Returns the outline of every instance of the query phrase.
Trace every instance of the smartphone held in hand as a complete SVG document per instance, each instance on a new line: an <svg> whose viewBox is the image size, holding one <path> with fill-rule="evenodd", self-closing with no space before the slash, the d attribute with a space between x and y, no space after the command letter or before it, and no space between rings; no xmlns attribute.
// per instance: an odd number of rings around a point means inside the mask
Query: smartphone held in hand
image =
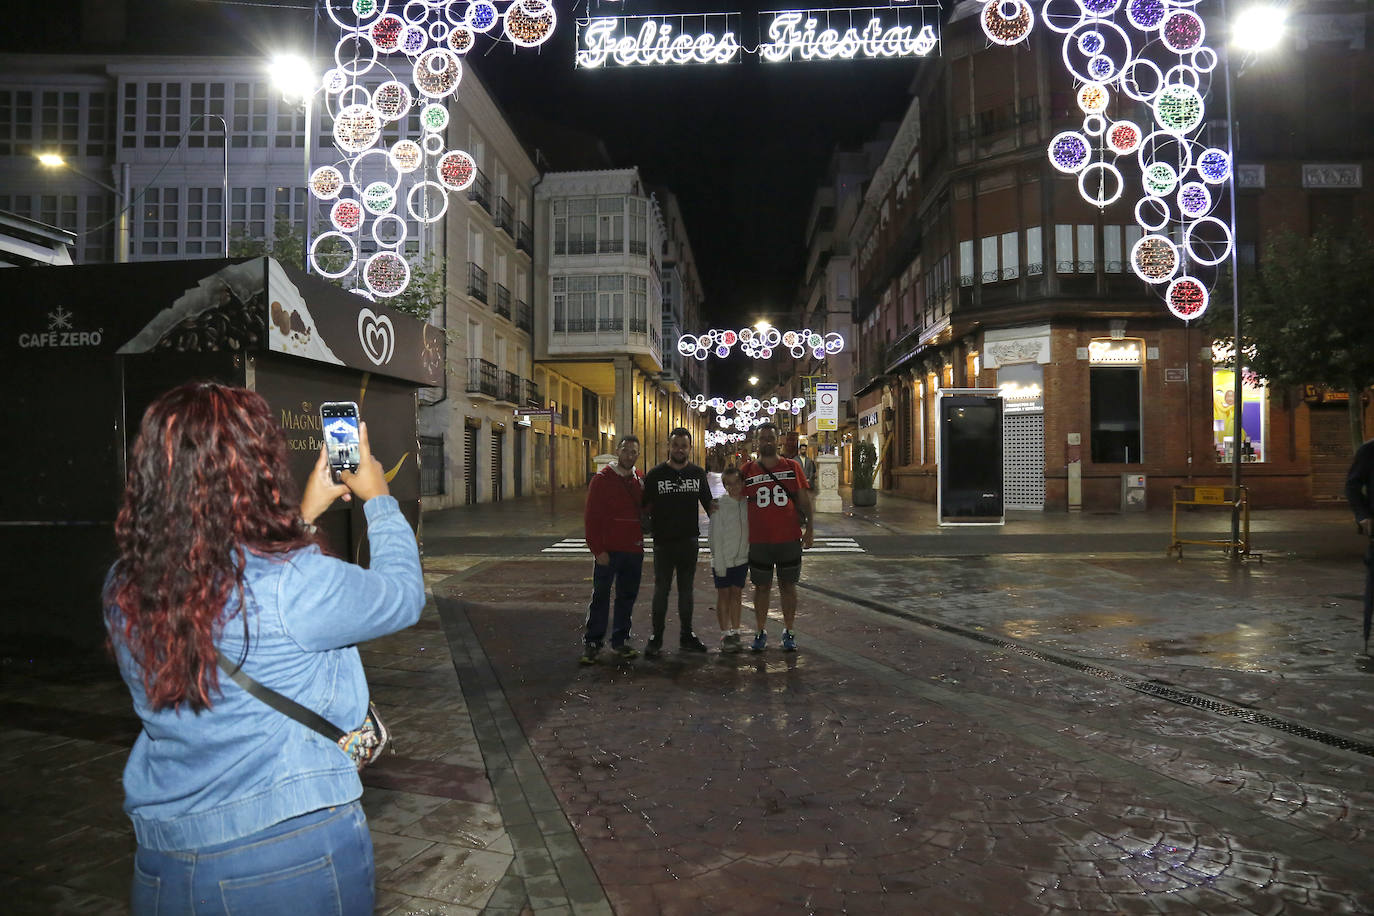
<svg viewBox="0 0 1374 916"><path fill-rule="evenodd" d="M333 479L338 482L340 471L357 472L360 459L359 412L356 402L341 402L327 402L320 405L321 428L326 447L327 457Z"/></svg>

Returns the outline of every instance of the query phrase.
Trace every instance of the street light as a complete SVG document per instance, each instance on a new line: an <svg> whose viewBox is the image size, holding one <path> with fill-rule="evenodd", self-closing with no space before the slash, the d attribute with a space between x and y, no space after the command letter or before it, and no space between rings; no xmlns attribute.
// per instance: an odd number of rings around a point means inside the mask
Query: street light
<svg viewBox="0 0 1374 916"><path fill-rule="evenodd" d="M748 379L749 384L752 386L756 386L760 380L757 375L751 375Z"/></svg>
<svg viewBox="0 0 1374 916"><path fill-rule="evenodd" d="M304 226L303 269L309 274L314 209L310 192L312 131L311 126L312 102L318 83L310 64L304 57L294 54L284 54L274 57L267 69L273 83L282 94L283 99L289 102L301 101L304 105L304 124L303 161L304 169L303 186L305 190L303 220Z"/></svg>
<svg viewBox="0 0 1374 916"><path fill-rule="evenodd" d="M1239 274L1237 208L1237 160L1235 144L1235 113L1232 93L1231 48L1255 52L1269 50L1276 46L1283 36L1286 12L1279 8L1261 5L1247 8L1230 24L1230 41L1223 46L1222 58L1227 110L1227 145L1231 163L1230 192L1231 276L1233 316L1234 400L1232 419L1232 483L1236 498L1233 503L1231 541L1233 545L1239 545L1240 525L1239 494L1242 473L1243 405L1243 347L1241 333L1241 306L1239 288ZM1221 16L1226 21L1226 4L1221 0ZM1239 560L1239 549L1234 549L1233 556Z"/></svg>
<svg viewBox="0 0 1374 916"><path fill-rule="evenodd" d="M116 187L73 166L57 153L42 153L37 156L38 163L47 168L63 168L109 191L114 194L118 210L115 251L116 261L120 263L127 263L129 256L129 230L128 221L129 199L129 163L123 163L120 173L121 179L121 187Z"/></svg>

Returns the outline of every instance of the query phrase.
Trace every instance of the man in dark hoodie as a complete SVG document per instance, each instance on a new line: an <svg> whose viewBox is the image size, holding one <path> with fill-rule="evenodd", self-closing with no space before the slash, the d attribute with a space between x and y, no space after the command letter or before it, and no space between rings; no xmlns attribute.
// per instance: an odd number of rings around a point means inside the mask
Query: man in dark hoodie
<svg viewBox="0 0 1374 916"><path fill-rule="evenodd" d="M680 627L679 648L687 652L707 652L706 645L693 633L693 585L699 553L699 523L698 504L710 514L712 499L705 471L689 461L692 439L687 428L678 427L671 431L668 444L669 459L649 471L644 482L644 508L651 522L654 541L654 565L655 587L652 605L652 633L644 651L646 658L658 657L662 648L669 595L674 575L677 580L679 623Z"/></svg>
<svg viewBox="0 0 1374 916"><path fill-rule="evenodd" d="M615 589L614 611L610 638L612 651L620 661L635 659L639 653L629 643L632 609L638 593L643 566L643 533L641 523L642 481L635 467L640 449L639 439L631 433L620 438L616 461L593 476L589 486L584 514L584 526L587 544L595 560L592 595L584 630L584 646L580 664L595 664L606 634L613 585Z"/></svg>

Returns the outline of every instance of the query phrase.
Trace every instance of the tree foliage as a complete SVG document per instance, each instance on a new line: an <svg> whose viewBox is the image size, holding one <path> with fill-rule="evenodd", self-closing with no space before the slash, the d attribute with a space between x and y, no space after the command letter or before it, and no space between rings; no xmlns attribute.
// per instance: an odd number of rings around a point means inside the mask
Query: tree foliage
<svg viewBox="0 0 1374 916"><path fill-rule="evenodd" d="M1360 394L1374 383L1374 239L1359 224L1341 232L1326 224L1309 237L1285 231L1266 244L1258 274L1241 278L1242 329L1247 367L1274 387L1314 384L1349 393L1352 415L1352 436L1360 437ZM1229 296L1220 297L1207 325L1221 339L1229 341L1232 316Z"/></svg>
<svg viewBox="0 0 1374 916"><path fill-rule="evenodd" d="M426 320L442 302L444 291L444 272L432 257L412 259L410 263L410 280L405 290L397 296L378 300L388 307ZM268 255L283 263L300 268L304 262L304 241L299 231L289 220L277 219L271 239L249 237L238 230L231 236L229 252L231 257L256 257ZM341 269L352 254L341 241L331 250L329 242L334 240L327 240L319 255L320 261L332 270ZM337 279L322 278L344 289L354 289L362 284L350 275Z"/></svg>

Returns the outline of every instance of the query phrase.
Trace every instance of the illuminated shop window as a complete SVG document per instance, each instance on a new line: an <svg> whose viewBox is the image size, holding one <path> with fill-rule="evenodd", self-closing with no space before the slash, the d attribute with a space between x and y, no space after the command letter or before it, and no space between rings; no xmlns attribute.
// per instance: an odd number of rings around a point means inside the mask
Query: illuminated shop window
<svg viewBox="0 0 1374 916"><path fill-rule="evenodd" d="M1269 461L1268 447L1268 410L1267 389L1253 373L1245 371L1243 381L1241 419L1241 457L1243 462ZM1234 370L1227 368L1214 368L1212 374L1212 418L1214 445L1218 461L1229 462L1233 461L1233 453L1235 410Z"/></svg>

